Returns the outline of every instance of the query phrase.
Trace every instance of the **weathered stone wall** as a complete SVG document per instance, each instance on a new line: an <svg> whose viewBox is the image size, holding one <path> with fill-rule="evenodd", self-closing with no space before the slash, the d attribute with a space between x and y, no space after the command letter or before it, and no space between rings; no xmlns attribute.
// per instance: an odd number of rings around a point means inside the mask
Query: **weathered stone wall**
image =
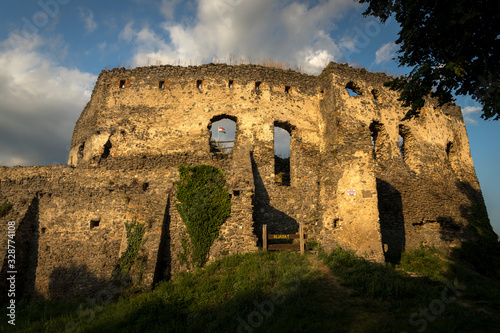
<svg viewBox="0 0 500 333"><path fill-rule="evenodd" d="M369 155L374 167L369 168L376 179L376 188L369 189L378 195L377 201L381 235L386 259L397 261L401 251L418 247L422 244L434 245L444 249L450 246L456 246L463 240L471 237L466 214L472 203L472 198L482 198L471 158L466 130L459 107L453 106L438 107L433 101L428 101L419 118L402 121L407 110L398 106L397 93L386 89L382 83L388 79L382 74L374 74L340 65L331 64L323 74L331 73L331 92L324 100L323 110L326 116L335 120L329 123L325 120L327 132L333 134L325 137L325 150L337 156L347 156L350 164L357 157ZM349 96L345 86L350 86L358 92L359 96ZM400 135L403 139L404 145L399 148Z"/></svg>
<svg viewBox="0 0 500 333"><path fill-rule="evenodd" d="M90 295L102 288L114 293L111 277L118 259L127 246L125 222L135 220L146 224L146 242L142 249L146 259L142 283L148 286L176 272L189 269L185 261L186 228L176 209L175 181L179 180L178 166L206 164L223 169L231 199L231 213L210 251L209 262L231 253L255 251L261 240L262 225L267 224L270 233L293 233L302 222L310 239L318 241L328 250L340 245L372 260L396 262L404 250L427 244L446 249L473 237L469 225L472 205L484 205L470 154L467 135L460 110L457 106L438 107L432 100L427 101L420 118L402 121L407 110L399 106L398 95L383 86L388 76L330 63L319 77L251 65L233 66L211 64L195 67L156 66L131 70L119 69L101 72L91 99L75 127L67 166L18 168L0 168L0 203L7 200L14 204L12 211L0 221L1 237L0 256L6 258L6 221L15 220L17 225L18 261L25 293L54 297ZM236 122L236 141L230 155L224 157L210 152L210 130L212 122L228 117ZM274 126L284 128L291 134L290 184L280 181L275 169ZM358 92L358 96L350 96L346 87ZM4 259L1 273L7 272Z"/></svg>

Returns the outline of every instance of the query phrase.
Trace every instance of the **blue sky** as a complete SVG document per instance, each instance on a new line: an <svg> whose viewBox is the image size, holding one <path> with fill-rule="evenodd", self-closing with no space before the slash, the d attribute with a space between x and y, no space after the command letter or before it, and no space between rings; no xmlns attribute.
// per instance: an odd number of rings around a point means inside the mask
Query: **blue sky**
<svg viewBox="0 0 500 333"><path fill-rule="evenodd" d="M197 1L159 0L100 1L94 0L11 0L0 3L0 165L45 165L66 163L73 127L90 96L99 72L105 68L141 66L155 64L201 64L216 60L228 62L230 58L245 62L271 58L298 67L309 74L318 74L329 61L347 62L390 74L406 73L408 69L398 68L393 58L398 47L394 44L399 27L393 19L383 25L373 18L364 18L361 14L365 6L350 0L297 1L287 0L201 0ZM494 229L500 234L500 209L496 199L500 196L500 178L497 173L500 162L500 123L480 120L480 106L467 97L459 97L456 102L463 108L474 162Z"/></svg>

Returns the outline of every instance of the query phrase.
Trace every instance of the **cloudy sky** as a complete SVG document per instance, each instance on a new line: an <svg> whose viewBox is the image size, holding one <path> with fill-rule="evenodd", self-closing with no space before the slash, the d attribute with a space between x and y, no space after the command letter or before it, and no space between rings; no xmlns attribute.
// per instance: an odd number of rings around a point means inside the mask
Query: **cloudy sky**
<svg viewBox="0 0 500 333"><path fill-rule="evenodd" d="M360 65L370 70L392 73L407 73L406 69L398 67L392 59L398 48L393 42L397 39L398 25L391 19L384 26L372 18L364 18L361 14L365 6L350 0L273 0L200 0L196 1L166 0L85 0L9 0L0 3L0 166L66 164L74 124L89 99L98 74L104 69L162 64L194 65L215 61L256 61L270 58L296 66L306 73L318 74L329 61L345 62ZM500 206L496 202L500 195L500 178L497 173L500 159L500 122L485 122L479 118L481 108L469 98L458 98L456 103L463 107L474 161L495 230L500 234Z"/></svg>

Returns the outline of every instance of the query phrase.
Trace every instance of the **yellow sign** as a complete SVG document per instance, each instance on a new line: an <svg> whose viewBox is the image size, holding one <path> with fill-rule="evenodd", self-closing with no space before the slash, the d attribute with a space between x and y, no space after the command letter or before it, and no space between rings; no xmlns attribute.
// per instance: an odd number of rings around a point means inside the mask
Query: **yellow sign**
<svg viewBox="0 0 500 333"><path fill-rule="evenodd" d="M275 239L288 239L289 237L289 235L272 235L272 238Z"/></svg>

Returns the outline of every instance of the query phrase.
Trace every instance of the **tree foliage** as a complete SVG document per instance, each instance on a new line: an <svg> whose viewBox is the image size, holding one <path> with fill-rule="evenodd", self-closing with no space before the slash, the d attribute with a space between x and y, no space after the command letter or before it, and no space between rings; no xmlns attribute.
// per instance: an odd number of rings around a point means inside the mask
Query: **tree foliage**
<svg viewBox="0 0 500 333"><path fill-rule="evenodd" d="M221 226L230 214L231 205L230 198L225 185L226 181L223 172L219 169L206 165L200 165L198 166L180 166L179 169L181 179L177 184L177 198L179 202L177 205L177 209L186 226L187 231L190 237L192 246L192 251L191 255L193 262L196 266L201 266L207 261L210 248L213 242L217 238Z"/></svg>
<svg viewBox="0 0 500 333"><path fill-rule="evenodd" d="M390 81L386 85L401 92L400 98L404 106L412 106L406 117L416 116L424 105L424 96L437 97L441 105L453 101L453 94L462 95L469 95L483 106L482 118L500 120L500 1L494 0L357 0L361 3L366 3L370 5L363 14L378 17L384 22L393 15L401 27L397 43L400 47L398 58L399 65L412 67L410 74Z"/></svg>

